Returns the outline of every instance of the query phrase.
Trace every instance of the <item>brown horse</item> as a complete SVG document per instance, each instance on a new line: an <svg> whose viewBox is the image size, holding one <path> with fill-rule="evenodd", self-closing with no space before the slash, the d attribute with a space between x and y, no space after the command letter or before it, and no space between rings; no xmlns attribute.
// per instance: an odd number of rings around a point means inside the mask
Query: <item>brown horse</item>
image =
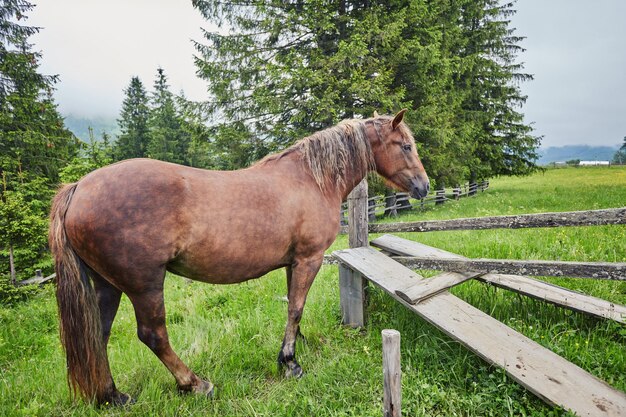
<svg viewBox="0 0 626 417"><path fill-rule="evenodd" d="M364 120L349 120L305 138L283 152L269 156L249 168L230 172L202 170L148 159L128 160L96 170L75 183L63 186L53 201L49 239L56 264L61 341L65 349L71 391L101 403L125 404L131 398L117 390L110 371L106 348L112 324L123 292L128 296L135 310L138 336L158 357L175 377L180 390L212 395L213 385L197 376L181 361L168 343L163 292L165 273L169 271L196 280L218 284L240 283L282 267L286 267L288 298L288 320L278 360L288 376L301 376L302 370L295 358L295 345L307 293L323 261L323 254L338 234L340 204L369 171L374 169L392 185L419 199L428 193L429 181L418 156L410 129L402 122L404 109L394 117L380 116ZM242 197L250 203L241 206Z"/></svg>

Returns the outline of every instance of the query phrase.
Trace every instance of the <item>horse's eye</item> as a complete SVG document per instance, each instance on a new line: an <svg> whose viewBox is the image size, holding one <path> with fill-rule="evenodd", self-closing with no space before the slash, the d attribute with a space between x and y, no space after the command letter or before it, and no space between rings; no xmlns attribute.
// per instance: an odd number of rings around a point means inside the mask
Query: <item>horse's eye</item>
<svg viewBox="0 0 626 417"><path fill-rule="evenodd" d="M403 150L408 151L412 150L411 149L411 145L409 144L403 144L402 146Z"/></svg>

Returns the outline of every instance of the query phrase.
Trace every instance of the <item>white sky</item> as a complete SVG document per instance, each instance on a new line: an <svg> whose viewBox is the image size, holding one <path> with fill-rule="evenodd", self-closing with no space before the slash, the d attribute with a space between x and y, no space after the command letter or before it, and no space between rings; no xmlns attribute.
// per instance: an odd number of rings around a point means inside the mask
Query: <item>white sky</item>
<svg viewBox="0 0 626 417"><path fill-rule="evenodd" d="M173 92L184 90L187 97L198 101L206 98L206 83L196 77L191 39L202 41L200 27L210 28L187 0L33 0L37 5L27 24L44 27L32 40L37 49L43 51L42 72L61 75L55 96L62 113L90 117L118 117L124 91L133 75L139 75L147 89L151 89L158 65L165 69ZM536 134L545 136L542 146L560 146L569 144L618 145L626 134L626 0L599 0L594 2L579 0L519 0L515 7L518 11L512 22L517 34L528 37L521 45L528 50L519 57L526 65L526 71L535 75L535 80L522 85L522 91L530 97L523 109L527 121L535 123Z"/></svg>
<svg viewBox="0 0 626 417"><path fill-rule="evenodd" d="M164 68L173 92L178 93L183 90L188 98L196 100L206 99L206 83L196 77L193 56L195 52L191 39L202 40L201 26L208 28L208 24L192 6L190 0L34 0L36 6L29 19L28 24L42 27L41 32L32 38L38 49L43 51L42 72L61 75L55 97L62 113L91 117L95 116L118 117L124 90L129 84L131 76L139 76L147 89L151 90L159 66Z"/></svg>

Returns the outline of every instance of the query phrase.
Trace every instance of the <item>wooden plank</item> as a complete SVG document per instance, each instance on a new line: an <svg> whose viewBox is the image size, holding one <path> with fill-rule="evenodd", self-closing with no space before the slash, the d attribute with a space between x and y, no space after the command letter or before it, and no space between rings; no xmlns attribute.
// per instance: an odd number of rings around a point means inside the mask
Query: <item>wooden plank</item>
<svg viewBox="0 0 626 417"><path fill-rule="evenodd" d="M357 272L340 264L339 267L340 304L342 315L342 324L354 328L365 326L365 316L364 312L365 300L365 289L366 283L361 275Z"/></svg>
<svg viewBox="0 0 626 417"><path fill-rule="evenodd" d="M521 294L573 310L587 313L599 317L613 320L622 323L626 323L626 306L612 303L605 300L590 296L541 281L536 280L523 276L500 274L486 274L478 277L479 280L501 288L512 290Z"/></svg>
<svg viewBox="0 0 626 417"><path fill-rule="evenodd" d="M570 309L603 318L614 320L626 324L626 306L615 304L599 298L587 295L528 277L498 274L485 274L476 279L538 299ZM467 259L462 256L436 248L392 235L385 235L371 241L372 245L397 255L410 256L418 255L427 258L434 258L441 257L448 258Z"/></svg>
<svg viewBox="0 0 626 417"><path fill-rule="evenodd" d="M447 251L410 240L387 234L379 237L371 241L371 245L385 250L399 256L419 256L423 258L430 258L434 259L441 258L448 258L467 259L460 255L457 255Z"/></svg>
<svg viewBox="0 0 626 417"><path fill-rule="evenodd" d="M18 282L18 286L31 285L42 284L46 283L51 282L56 278L56 273L54 273L46 277L35 277Z"/></svg>
<svg viewBox="0 0 626 417"><path fill-rule="evenodd" d="M444 272L436 276L418 281L406 288L396 290L396 294L410 304L416 304L430 297L448 289L454 286L481 275L480 273L468 272Z"/></svg>
<svg viewBox="0 0 626 417"><path fill-rule="evenodd" d="M626 224L626 207L620 208L567 212L545 213L502 216L425 221L411 222L370 224L369 233L421 232L459 230L476 230L504 228L509 229L544 227L577 226L607 225L616 224Z"/></svg>
<svg viewBox="0 0 626 417"><path fill-rule="evenodd" d="M626 416L626 394L617 390L568 361L449 293L445 292L415 305L411 305L396 295L395 290L410 285L419 275L372 248L358 248L335 252L334 256L344 263L355 269L404 305L487 361L504 369L510 377L550 404L555 404L582 416Z"/></svg>
<svg viewBox="0 0 626 417"><path fill-rule="evenodd" d="M416 256L401 256L395 257L396 261L412 269L428 269L450 271L471 271L486 273L560 277L562 276L584 278L626 281L626 263L592 262L553 261L533 260L485 259L431 258L424 258Z"/></svg>
<svg viewBox="0 0 626 417"><path fill-rule="evenodd" d="M383 377L383 417L401 417L401 367L400 344L401 335L398 331L390 329L385 329L381 331L382 339Z"/></svg>

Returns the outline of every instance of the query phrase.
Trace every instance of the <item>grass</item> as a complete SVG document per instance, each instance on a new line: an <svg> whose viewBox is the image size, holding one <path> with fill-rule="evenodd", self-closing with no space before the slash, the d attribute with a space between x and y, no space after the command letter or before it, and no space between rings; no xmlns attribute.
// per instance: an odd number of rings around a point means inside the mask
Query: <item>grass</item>
<svg viewBox="0 0 626 417"><path fill-rule="evenodd" d="M549 406L509 379L503 371L492 367L376 289L370 291L368 326L363 332L341 327L336 266L323 266L310 293L301 326L308 342L298 344L298 358L307 374L300 380L285 380L276 368L275 362L284 329L287 306L282 299L286 292L284 273L278 270L259 280L233 286L219 286L196 283L172 276L167 279L166 298L171 343L184 361L201 376L209 377L218 386L215 400L177 393L173 378L153 354L137 340L131 304L124 298L114 326L108 353L117 386L138 400L129 408L100 408L70 399L65 377L65 363L58 339L58 325L52 288L47 288L29 300L14 307L0 307L0 416L194 416L198 415L251 416L323 415L328 416L380 416L382 392L381 329L394 328L402 332L403 414L421 416L561 416L570 414ZM626 392L626 327L572 312L471 281L452 290L458 296L622 390ZM489 190L475 197L401 216L397 221L620 207L626 202L626 168L590 168L550 170L530 177L494 179ZM626 226L445 232L402 235L469 257L611 261L626 262ZM560 278L552 282L626 305L626 282L615 282ZM347 247L345 236L339 236L331 250Z"/></svg>

